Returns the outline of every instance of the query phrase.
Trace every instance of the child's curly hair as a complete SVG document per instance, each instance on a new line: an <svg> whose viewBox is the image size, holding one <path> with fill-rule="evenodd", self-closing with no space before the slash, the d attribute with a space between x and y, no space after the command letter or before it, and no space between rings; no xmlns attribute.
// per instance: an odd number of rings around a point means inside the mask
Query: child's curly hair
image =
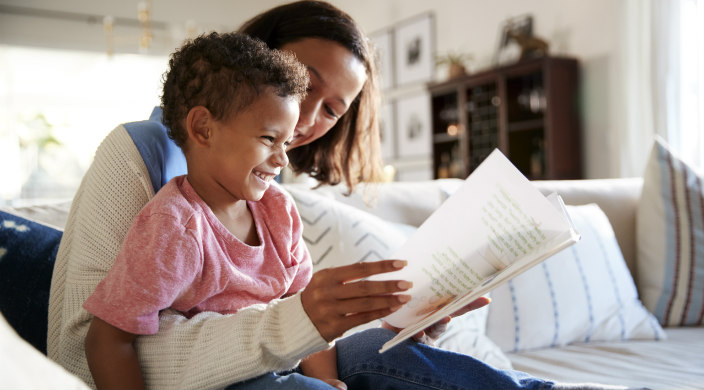
<svg viewBox="0 0 704 390"><path fill-rule="evenodd" d="M291 96L301 102L306 92L309 80L305 66L299 63L293 55L274 49L269 49L266 44L257 39L241 33L220 33L212 32L189 41L171 55L168 72L164 75L163 86L163 94L161 98L162 121L169 130L168 134L180 147L184 146L188 137L185 127L185 120L191 108L198 106L204 106L210 111L216 120L228 120L230 116L240 112L255 101L265 86L273 87L275 93L283 97Z"/></svg>

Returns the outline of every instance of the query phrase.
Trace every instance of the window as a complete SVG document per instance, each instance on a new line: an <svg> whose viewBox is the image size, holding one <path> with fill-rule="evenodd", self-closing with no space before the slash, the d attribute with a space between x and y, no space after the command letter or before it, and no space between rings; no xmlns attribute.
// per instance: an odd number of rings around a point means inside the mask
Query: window
<svg viewBox="0 0 704 390"><path fill-rule="evenodd" d="M68 199L73 196L85 171L91 163L95 149L106 135L120 123L146 119L154 106L159 104L162 75L167 68L168 58L164 56L132 55L127 54L108 56L104 53L98 53L5 46L0 46L0 163L3 167L0 188L0 204L16 204L35 200Z"/></svg>
<svg viewBox="0 0 704 390"><path fill-rule="evenodd" d="M681 5L680 12L680 90L680 106L678 112L680 133L677 137L680 152L684 158L704 170L704 0L684 0Z"/></svg>

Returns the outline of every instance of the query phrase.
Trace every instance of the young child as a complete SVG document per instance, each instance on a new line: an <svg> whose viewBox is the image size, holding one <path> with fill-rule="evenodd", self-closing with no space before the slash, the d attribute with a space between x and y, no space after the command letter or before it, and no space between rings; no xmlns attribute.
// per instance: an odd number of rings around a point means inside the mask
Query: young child
<svg viewBox="0 0 704 390"><path fill-rule="evenodd" d="M97 388L144 388L144 381L134 345L135 337L159 332L159 312L166 309L176 310L189 317L208 310L228 314L248 306L291 295L304 288L311 279L312 264L301 234L302 226L292 198L271 182L288 163L286 150L299 116L299 106L308 84L307 70L290 55L268 49L264 43L244 35L211 33L188 42L171 56L169 73L165 76L162 104L164 122L170 129L169 136L184 150L189 174L171 179L136 217L113 267L84 304L84 308L94 316L85 341L86 357ZM335 384L337 376L334 350L310 356L303 365L303 373Z"/></svg>

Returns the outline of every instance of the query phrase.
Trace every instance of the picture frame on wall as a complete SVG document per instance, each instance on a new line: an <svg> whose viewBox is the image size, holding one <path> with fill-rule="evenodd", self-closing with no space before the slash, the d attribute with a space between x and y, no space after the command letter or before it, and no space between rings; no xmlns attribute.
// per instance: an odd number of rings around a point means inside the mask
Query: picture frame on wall
<svg viewBox="0 0 704 390"><path fill-rule="evenodd" d="M374 47L376 57L378 66L378 70L380 77L380 86L382 91L388 90L394 87L394 63L393 58L394 54L393 47L393 29L387 29L370 34L370 39Z"/></svg>
<svg viewBox="0 0 704 390"><path fill-rule="evenodd" d="M395 135L396 131L395 114L395 103L391 101L382 104L380 108L380 118L379 118L381 145L381 153L383 161L388 161L395 158L395 151L396 139Z"/></svg>
<svg viewBox="0 0 704 390"><path fill-rule="evenodd" d="M432 81L434 74L434 55L435 51L434 14L429 12L395 25L394 31L394 64L396 85L401 86L416 83L422 83Z"/></svg>
<svg viewBox="0 0 704 390"><path fill-rule="evenodd" d="M426 157L431 155L432 135L431 102L429 93L421 93L419 94L400 98L396 100L397 141L399 157Z"/></svg>

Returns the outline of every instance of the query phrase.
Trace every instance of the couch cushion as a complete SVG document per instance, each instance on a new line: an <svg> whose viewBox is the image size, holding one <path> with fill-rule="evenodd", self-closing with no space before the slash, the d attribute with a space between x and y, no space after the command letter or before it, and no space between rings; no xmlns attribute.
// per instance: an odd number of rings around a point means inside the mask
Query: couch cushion
<svg viewBox="0 0 704 390"><path fill-rule="evenodd" d="M643 189L637 213L638 282L644 303L656 316L662 324L671 326L704 324L704 174L697 171L673 154L665 142L658 138L654 143L645 171Z"/></svg>
<svg viewBox="0 0 704 390"><path fill-rule="evenodd" d="M585 342L636 339L658 339L664 336L663 330L652 315L646 311L639 301L633 280L625 263L608 219L596 204L578 206L567 206L568 213L582 237L580 241L493 291L487 327L487 335L505 351L513 352Z"/></svg>
<svg viewBox="0 0 704 390"><path fill-rule="evenodd" d="M46 353L49 292L54 263L63 231L0 210L0 311L14 329L26 340L41 352Z"/></svg>
<svg viewBox="0 0 704 390"><path fill-rule="evenodd" d="M664 340L654 341L598 342L508 354L515 369L556 381L596 383L603 385L610 385L616 388L664 390L683 389L701 389L704 380L704 327L665 328L668 337Z"/></svg>

